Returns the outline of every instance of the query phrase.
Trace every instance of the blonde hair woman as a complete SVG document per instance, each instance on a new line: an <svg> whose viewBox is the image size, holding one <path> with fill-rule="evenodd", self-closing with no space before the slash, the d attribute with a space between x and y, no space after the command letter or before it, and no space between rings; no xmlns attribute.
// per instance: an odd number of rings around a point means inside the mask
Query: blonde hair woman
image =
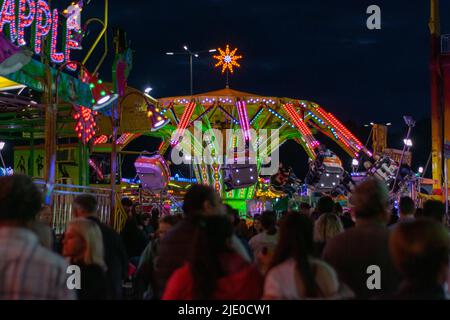
<svg viewBox="0 0 450 320"><path fill-rule="evenodd" d="M63 256L67 257L72 265L76 265L80 268L81 274L81 289L77 290L79 300L98 300L107 298L107 291L106 268L104 260L103 241L101 231L95 222L84 218L72 220L69 224L63 240Z"/></svg>
<svg viewBox="0 0 450 320"><path fill-rule="evenodd" d="M335 214L331 213L327 213L320 216L316 222L314 226L314 239L316 250L316 255L320 257L327 241L339 234L345 231L342 223L339 217Z"/></svg>

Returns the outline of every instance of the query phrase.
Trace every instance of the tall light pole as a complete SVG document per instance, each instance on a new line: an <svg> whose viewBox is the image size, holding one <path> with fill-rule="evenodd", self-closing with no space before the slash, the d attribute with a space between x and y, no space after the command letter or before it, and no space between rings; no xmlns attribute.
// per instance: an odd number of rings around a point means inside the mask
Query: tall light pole
<svg viewBox="0 0 450 320"><path fill-rule="evenodd" d="M193 57L198 58L199 54L208 52L209 53L213 53L217 51L218 50L214 49L198 51L192 52L186 45L183 47L184 51L185 52L167 52L166 55L171 55L169 56L178 55L189 55L190 67L190 94L192 97L193 93Z"/></svg>
<svg viewBox="0 0 450 320"><path fill-rule="evenodd" d="M397 181L399 176L400 170L404 160L405 154L405 153L409 151L413 145L411 138L412 129L414 128L416 123L414 119L410 116L404 116L404 120L408 128L407 134L405 139L403 140L404 144L399 164L399 167L397 171L395 179L393 184L392 191L393 192L396 186Z"/></svg>

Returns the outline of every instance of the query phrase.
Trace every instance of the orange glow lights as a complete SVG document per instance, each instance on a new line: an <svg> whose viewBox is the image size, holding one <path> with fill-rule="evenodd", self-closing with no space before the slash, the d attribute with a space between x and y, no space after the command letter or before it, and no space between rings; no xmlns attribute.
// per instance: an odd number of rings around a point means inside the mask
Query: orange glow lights
<svg viewBox="0 0 450 320"><path fill-rule="evenodd" d="M235 48L235 49L231 51L229 45L226 45L226 49L224 51L220 48L218 48L220 55L214 55L213 58L219 61L215 64L216 69L222 67L222 74L228 70L232 75L234 72L234 68L240 68L241 66L237 61L241 59L242 59L243 55L236 55L238 48Z"/></svg>

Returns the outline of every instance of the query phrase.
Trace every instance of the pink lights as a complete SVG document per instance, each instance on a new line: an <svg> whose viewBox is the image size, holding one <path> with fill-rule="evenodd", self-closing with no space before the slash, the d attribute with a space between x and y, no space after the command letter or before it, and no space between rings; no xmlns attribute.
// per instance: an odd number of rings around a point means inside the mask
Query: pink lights
<svg viewBox="0 0 450 320"><path fill-rule="evenodd" d="M36 22L35 29L34 46L34 50L36 54L40 54L42 49L42 43L43 37L47 36L51 28L52 20L50 9L48 5L45 1L38 0L36 10Z"/></svg>
<svg viewBox="0 0 450 320"><path fill-rule="evenodd" d="M95 130L96 126L95 116L97 115L97 112L91 110L91 109L84 107L80 106L75 108L76 113L72 116L77 122L75 128L78 138L86 145L96 134Z"/></svg>
<svg viewBox="0 0 450 320"><path fill-rule="evenodd" d="M239 118L239 122L242 130L245 141L250 141L251 136L250 135L250 125L247 112L246 103L243 101L238 101L236 105L237 105L238 114Z"/></svg>
<svg viewBox="0 0 450 320"><path fill-rule="evenodd" d="M65 55L62 53L57 52L57 42L58 22L58 11L59 10L55 9L53 11L53 15L52 19L53 23L52 22L51 39L51 60L56 63L60 63L64 62Z"/></svg>
<svg viewBox="0 0 450 320"><path fill-rule="evenodd" d="M345 126L330 113L325 112L324 110L318 107L316 109L320 116L328 122L330 126L331 126L345 139L341 139L341 141L348 149L353 150L358 153L363 149L363 145ZM365 151L369 154L371 152Z"/></svg>
<svg viewBox="0 0 450 320"><path fill-rule="evenodd" d="M131 133L124 133L116 140L116 144L119 145L124 145L128 143L133 137L134 135Z"/></svg>
<svg viewBox="0 0 450 320"><path fill-rule="evenodd" d="M1 10L0 23L0 32L4 32L4 28L5 24L9 24L9 31L11 42L14 42L16 38L16 29L15 8L15 1L13 0L5 0L3 3Z"/></svg>
<svg viewBox="0 0 450 320"><path fill-rule="evenodd" d="M44 40L50 35L49 43L51 47L44 51L54 63L61 64L65 61L70 61L70 51L74 49L80 49L80 44L81 38L77 35L81 34L81 30L74 28L72 16L60 22L58 9L51 10L47 1L43 0L1 0L0 25L0 33L9 34L11 41L19 46L26 46L28 41L32 41L30 47L33 47L36 54L41 54ZM76 67L74 64L68 64L67 69L74 71ZM30 39L25 38L27 34L26 28L30 28ZM60 52L57 48L59 43L62 47ZM75 17L79 20L79 13ZM75 41L75 35L79 40ZM59 42L58 37L62 37Z"/></svg>
<svg viewBox="0 0 450 320"><path fill-rule="evenodd" d="M26 42L24 38L25 34L24 30L26 26L27 27L31 26L34 20L35 15L36 11L36 5L34 0L19 0L18 26L17 30L18 34L17 41L20 46L26 45Z"/></svg>
<svg viewBox="0 0 450 320"><path fill-rule="evenodd" d="M300 116L296 111L294 107L291 103L288 103L283 106L285 110L289 115L293 121L294 125L298 128L301 134L309 149L313 152L314 148L318 147L320 144L313 136L311 131L309 128Z"/></svg>
<svg viewBox="0 0 450 320"><path fill-rule="evenodd" d="M102 135L98 137L94 140L94 145L103 144L107 143L108 139L109 138L105 135Z"/></svg>
<svg viewBox="0 0 450 320"><path fill-rule="evenodd" d="M180 139L183 135L189 123L196 106L196 105L195 101L191 101L186 107L184 111L180 121L177 129L175 138L171 141L171 145L172 147L178 144Z"/></svg>

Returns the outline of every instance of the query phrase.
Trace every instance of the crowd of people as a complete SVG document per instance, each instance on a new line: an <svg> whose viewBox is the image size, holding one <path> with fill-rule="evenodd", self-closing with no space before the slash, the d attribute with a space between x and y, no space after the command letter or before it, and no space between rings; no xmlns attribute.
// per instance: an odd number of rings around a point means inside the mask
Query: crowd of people
<svg viewBox="0 0 450 320"><path fill-rule="evenodd" d="M428 201L418 210L413 200L407 197L400 198L398 219L394 218L390 206L388 190L381 181L369 179L358 185L349 199L351 213L347 212L329 196L321 197L314 209L307 203L301 204L299 211L288 211L279 215L270 211L254 216L251 226L239 216L238 211L222 203L220 196L210 186L194 185L186 192L183 204L183 215L160 215L156 208L150 215L138 212L136 205L128 198L123 199L122 204L128 217L125 225L120 234L100 221L97 215L97 201L93 195L86 194L78 195L73 202L72 218L59 241L52 229L49 208L42 205L42 195L30 179L22 175L0 177L0 299L78 299L83 300L104 299L187 300L198 299L238 300L359 299L446 299L449 277L450 232L445 223L445 207L440 201ZM82 278L73 281L70 270L79 270ZM126 294L124 283L131 283L132 296Z"/></svg>

